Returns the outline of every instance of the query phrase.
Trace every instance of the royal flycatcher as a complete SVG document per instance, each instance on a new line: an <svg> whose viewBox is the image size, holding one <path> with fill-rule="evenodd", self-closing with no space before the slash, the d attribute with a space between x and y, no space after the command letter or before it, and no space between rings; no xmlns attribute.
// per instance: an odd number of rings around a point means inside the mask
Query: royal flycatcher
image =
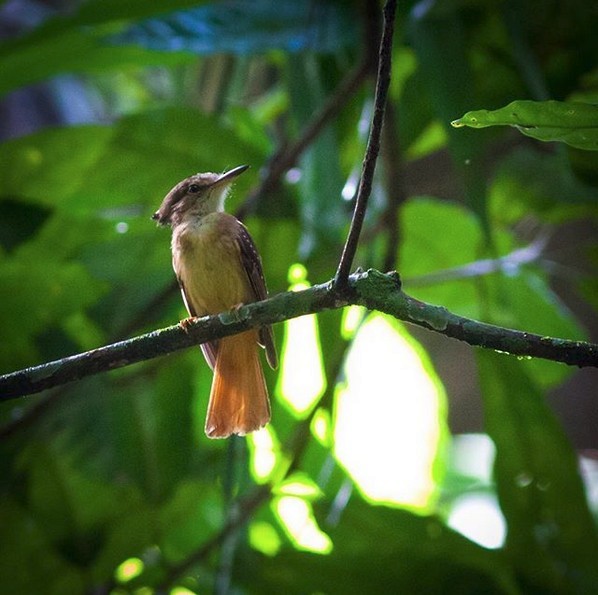
<svg viewBox="0 0 598 595"><path fill-rule="evenodd" d="M187 310L191 316L214 315L246 303L266 299L267 291L259 254L245 226L233 216L224 212L224 201L235 178L249 167L239 166L223 174L199 173L182 180L166 195L159 209L152 217L162 225L170 224L172 228L172 255L173 265ZM223 438L235 434L243 435L262 427L270 420L270 408L267 390L258 351L258 344L265 348L267 361L272 368L277 367L277 356L271 327L267 326L201 344L204 356L214 373L205 427L206 435L212 438Z"/></svg>

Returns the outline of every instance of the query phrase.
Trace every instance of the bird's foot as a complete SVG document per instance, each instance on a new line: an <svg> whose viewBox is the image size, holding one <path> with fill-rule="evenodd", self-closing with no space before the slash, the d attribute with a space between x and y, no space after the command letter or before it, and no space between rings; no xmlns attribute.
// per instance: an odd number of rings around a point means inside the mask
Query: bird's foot
<svg viewBox="0 0 598 595"><path fill-rule="evenodd" d="M179 326L186 332L188 332L193 323L197 320L197 317L192 316L184 319L179 322Z"/></svg>

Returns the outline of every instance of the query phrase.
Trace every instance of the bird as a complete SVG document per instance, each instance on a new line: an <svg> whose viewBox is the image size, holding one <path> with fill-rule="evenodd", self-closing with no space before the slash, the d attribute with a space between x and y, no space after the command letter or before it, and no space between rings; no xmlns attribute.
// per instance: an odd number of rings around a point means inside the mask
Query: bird
<svg viewBox="0 0 598 595"><path fill-rule="evenodd" d="M244 304L266 299L268 294L260 256L247 228L234 216L223 211L225 200L236 178L249 168L242 165L219 174L210 172L191 175L174 186L166 195L159 208L152 217L159 225L172 227L172 263L187 311L191 317L199 317L236 309ZM210 438L225 438L234 434L243 435L262 428L270 421L271 413L268 392L259 355L259 345L265 349L266 359L272 369L276 369L278 362L272 326L264 326L234 335L206 342L200 346L213 375L205 426L206 435Z"/></svg>

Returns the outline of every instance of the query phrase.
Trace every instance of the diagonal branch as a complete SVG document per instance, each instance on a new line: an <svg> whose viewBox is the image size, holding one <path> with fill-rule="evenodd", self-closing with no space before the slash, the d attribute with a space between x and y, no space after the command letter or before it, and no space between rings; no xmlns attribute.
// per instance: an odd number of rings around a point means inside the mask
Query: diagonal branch
<svg viewBox="0 0 598 595"><path fill-rule="evenodd" d="M380 148L381 131L383 122L386 99L390 83L392 44L396 6L396 0L387 0L383 10L384 16L384 25L380 47L378 72L377 76L373 118L362 168L362 173L357 193L354 211L348 236L341 257L334 281L335 285L340 288L346 286L351 266L354 259L371 191L376 163Z"/></svg>
<svg viewBox="0 0 598 595"><path fill-rule="evenodd" d="M246 305L237 310L209 317L198 318L185 329L176 325L70 357L0 376L0 402L37 392L94 374L122 367L256 327L330 309L335 309L354 304L389 314L397 318L470 344L517 355L543 358L572 365L598 367L598 345L585 342L553 338L496 326L456 315L441 307L425 303L402 293L397 273L385 275L373 269L367 272L350 275L345 289L340 289L331 282L314 286L306 290L279 294L267 300Z"/></svg>
<svg viewBox="0 0 598 595"><path fill-rule="evenodd" d="M242 220L255 209L256 204L263 195L275 190L285 172L296 164L300 156L314 141L334 116L336 116L358 89L369 73L368 61L364 60L349 73L339 86L313 118L296 141L277 152L271 159L264 176L259 185L250 192L235 213L236 217Z"/></svg>
<svg viewBox="0 0 598 595"><path fill-rule="evenodd" d="M466 264L445 269L411 278L403 278L404 285L410 287L422 287L460 280L484 276L503 271L514 271L521 267L531 263L545 264L541 259L548 240L547 236L542 236L526 246L514 250L508 254L500 257L477 260Z"/></svg>

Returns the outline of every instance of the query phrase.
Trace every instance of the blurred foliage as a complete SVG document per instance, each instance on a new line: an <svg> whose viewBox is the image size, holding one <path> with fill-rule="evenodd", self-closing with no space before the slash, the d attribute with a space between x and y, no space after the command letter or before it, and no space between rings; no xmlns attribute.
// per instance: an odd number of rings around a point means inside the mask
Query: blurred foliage
<svg viewBox="0 0 598 595"><path fill-rule="evenodd" d="M202 431L211 377L196 348L0 406L0 540L0 592L22 594L167 592L178 586L193 592L306 593L403 593L590 593L598 591L598 538L573 447L545 400L546 391L565 382L573 372L563 365L477 351L477 374L487 433L496 446L495 481L483 483L450 460L450 441L441 441L435 454L436 510L426 515L365 502L335 458L332 441L336 390L345 380L346 355L359 325L349 333L341 329L341 311L320 314L317 326L327 388L312 415L304 420L275 400L269 446L251 442L248 456L244 439L210 442ZM265 175L277 152L299 139L322 106L374 45L379 16L370 0L203 2L195 0L94 0L47 3L10 0L0 5L0 164L0 372L48 361L171 323L185 316L170 267L169 235L149 220L164 195L180 179L195 171L221 171L246 162L254 168L239 179L228 205L233 213ZM457 0L399 3L389 115L397 124L385 138L356 266L381 268L391 254L410 294L474 318L547 335L576 339L591 338L596 292L598 153L523 137L510 127L454 130L450 122L473 110L497 110L517 99L532 119L503 122L522 126L551 124L550 137L539 127L538 139L567 140L538 110L582 103L594 115L598 88L598 13L586 0L567 2ZM290 265L301 260L312 284L332 278L348 224L372 106L373 80L369 73L353 93L338 98L332 117L273 191L258 194L246 220L259 247L271 293L287 290ZM462 495L479 490L496 494L507 526L507 538L494 552L449 528L451 505ZM298 476L310 522L331 539L330 554L308 552L280 521L275 506L288 471ZM261 448L271 449L273 494L256 492L250 468ZM574 123L573 135L595 134L595 119ZM559 245L562 228L573 225L576 231ZM267 370L268 386L275 387L277 374ZM447 424L446 411L438 410L439 424Z"/></svg>

